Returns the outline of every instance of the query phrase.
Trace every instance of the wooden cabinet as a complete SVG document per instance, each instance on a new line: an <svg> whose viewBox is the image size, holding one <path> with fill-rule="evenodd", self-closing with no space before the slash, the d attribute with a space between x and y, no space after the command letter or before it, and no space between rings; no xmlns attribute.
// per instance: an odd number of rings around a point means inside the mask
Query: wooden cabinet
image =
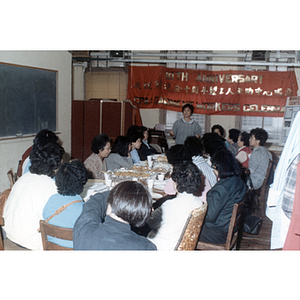
<svg viewBox="0 0 300 300"><path fill-rule="evenodd" d="M72 100L72 122L71 126L72 130L71 137L71 157L80 159L83 161L92 153L91 146L92 139L99 133L105 133L112 139L113 143L117 136L121 135L125 135L129 127L130 126L135 124L136 107L132 105L131 101L125 100L121 102L104 99L96 99L84 101L80 100Z"/></svg>

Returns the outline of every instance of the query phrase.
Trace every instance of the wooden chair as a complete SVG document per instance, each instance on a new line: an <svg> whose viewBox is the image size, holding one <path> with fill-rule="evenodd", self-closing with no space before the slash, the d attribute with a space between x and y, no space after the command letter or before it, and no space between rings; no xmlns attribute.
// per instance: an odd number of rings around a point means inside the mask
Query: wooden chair
<svg viewBox="0 0 300 300"><path fill-rule="evenodd" d="M4 207L4 206L9 195L11 190L9 189L6 190L0 194L0 250L4 250L3 234L2 227L5 224L3 215Z"/></svg>
<svg viewBox="0 0 300 300"><path fill-rule="evenodd" d="M12 167L7 173L8 178L10 183L10 187L11 189L14 184L15 182L15 177Z"/></svg>
<svg viewBox="0 0 300 300"><path fill-rule="evenodd" d="M175 250L179 251L188 250L195 250L204 219L206 214L207 208L207 203L205 203L200 207L195 209L190 213L177 244L174 249Z"/></svg>
<svg viewBox="0 0 300 300"><path fill-rule="evenodd" d="M69 228L65 228L56 226L48 223L43 220L40 220L40 228L42 239L43 246L43 250L73 250L72 248L64 247L51 242L48 240L48 236L55 237L61 239L73 241L73 229Z"/></svg>
<svg viewBox="0 0 300 300"><path fill-rule="evenodd" d="M244 217L243 212L245 203L245 199L243 199L243 201L239 203L234 204L234 205L230 222L227 236L226 243L224 244L215 244L198 241L197 245L196 250L229 250L236 249L237 242L239 242L237 239L241 237L243 226L243 222L242 222Z"/></svg>
<svg viewBox="0 0 300 300"><path fill-rule="evenodd" d="M268 182L270 174L272 167L274 167L274 172L279 160L279 159L277 155L272 151L268 151L272 154L272 160L269 161L269 163L267 171L266 176L261 187L259 189L255 190L254 189L255 195L255 200L257 208L257 209L259 212L260 216L263 216L266 208L266 202L268 194L269 188Z"/></svg>

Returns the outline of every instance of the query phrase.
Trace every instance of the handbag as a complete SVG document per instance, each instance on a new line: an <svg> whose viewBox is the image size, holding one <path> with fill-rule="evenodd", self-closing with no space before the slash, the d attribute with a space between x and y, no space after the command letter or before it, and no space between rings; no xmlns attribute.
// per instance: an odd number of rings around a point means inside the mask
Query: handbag
<svg viewBox="0 0 300 300"><path fill-rule="evenodd" d="M259 232L261 228L263 222L262 218L257 217L250 214L247 214L244 221L243 231L250 234L255 235L257 235Z"/></svg>

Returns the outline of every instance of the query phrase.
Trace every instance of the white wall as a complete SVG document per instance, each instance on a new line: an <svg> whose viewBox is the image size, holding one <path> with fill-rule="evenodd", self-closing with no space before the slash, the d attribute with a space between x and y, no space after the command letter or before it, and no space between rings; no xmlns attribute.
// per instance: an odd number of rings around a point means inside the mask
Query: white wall
<svg viewBox="0 0 300 300"><path fill-rule="evenodd" d="M72 60L71 54L67 51L0 51L0 62L1 62L54 70L58 71L57 92L57 127L58 135L66 152L70 155L71 145L71 82L72 78L71 74ZM9 183L7 175L7 171L11 168L16 172L18 163L22 155L27 148L31 146L34 136L29 137L6 139L0 139L0 193L9 187Z"/></svg>

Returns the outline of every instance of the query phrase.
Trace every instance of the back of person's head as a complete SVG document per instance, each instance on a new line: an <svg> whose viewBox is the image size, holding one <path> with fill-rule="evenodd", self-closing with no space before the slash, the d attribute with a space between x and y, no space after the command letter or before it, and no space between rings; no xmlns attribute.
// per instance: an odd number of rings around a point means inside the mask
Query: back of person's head
<svg viewBox="0 0 300 300"><path fill-rule="evenodd" d="M136 181L124 181L115 186L111 191L108 197L108 203L111 207L111 212L131 225L137 227L143 226L150 215L152 207L152 198L148 190L140 183Z"/></svg>
<svg viewBox="0 0 300 300"><path fill-rule="evenodd" d="M37 134L33 141L33 149L35 149L39 147L43 147L49 143L56 143L58 142L58 138L56 134L53 132L47 129L44 129L37 133Z"/></svg>
<svg viewBox="0 0 300 300"><path fill-rule="evenodd" d="M91 149L95 154L99 154L99 151L103 151L105 146L106 146L109 141L110 143L110 138L105 133L101 133L94 137L92 141L92 145Z"/></svg>
<svg viewBox="0 0 300 300"><path fill-rule="evenodd" d="M177 191L180 193L187 192L185 193L193 194L197 193L198 190L201 184L201 174L202 174L198 167L193 163L188 161L183 162L175 165L171 176L172 180L177 184Z"/></svg>
<svg viewBox="0 0 300 300"><path fill-rule="evenodd" d="M184 143L184 147L185 145L187 155L191 157L201 155L204 149L204 147L200 138L198 138L195 136L190 136L188 137L187 137Z"/></svg>
<svg viewBox="0 0 300 300"><path fill-rule="evenodd" d="M234 143L236 143L238 139L239 133L240 135L240 130L236 129L230 129L229 132L229 138L233 140Z"/></svg>
<svg viewBox="0 0 300 300"><path fill-rule="evenodd" d="M216 169L218 172L218 177L222 179L229 177L236 176L240 176L240 168L234 156L229 150L225 149L216 152L211 159L212 167Z"/></svg>
<svg viewBox="0 0 300 300"><path fill-rule="evenodd" d="M139 130L143 135L145 131L148 131L148 128L144 126L140 126L139 129Z"/></svg>
<svg viewBox="0 0 300 300"><path fill-rule="evenodd" d="M126 136L129 137L134 133L136 132L140 132L140 127L137 125L132 125L128 128Z"/></svg>
<svg viewBox="0 0 300 300"><path fill-rule="evenodd" d="M46 175L52 177L54 177L56 171L60 165L64 154L65 153L64 149L60 144L56 143L49 142L49 143L42 147L37 147L32 149L30 155L30 160L31 164L29 168L30 172L34 174L41 175Z"/></svg>
<svg viewBox="0 0 300 300"><path fill-rule="evenodd" d="M62 163L59 168L55 175L55 182L57 187L58 193L62 195L73 196L77 195L82 193L84 185L86 184L88 177L87 171L83 163L79 159L75 159L67 163Z"/></svg>
<svg viewBox="0 0 300 300"><path fill-rule="evenodd" d="M189 108L191 111L191 116L193 114L194 110L194 106L191 104L188 103L186 104L182 107L182 112L183 112L185 108Z"/></svg>
<svg viewBox="0 0 300 300"><path fill-rule="evenodd" d="M226 148L225 143L223 138L216 133L212 132L213 133L205 133L202 138L203 143L206 153L210 155L212 157L216 151Z"/></svg>
<svg viewBox="0 0 300 300"><path fill-rule="evenodd" d="M143 140L144 136L140 131L134 131L136 132L132 132L128 137L130 141L130 142L134 143L139 139Z"/></svg>
<svg viewBox="0 0 300 300"><path fill-rule="evenodd" d="M167 157L168 163L174 166L174 165L183 161L186 160L192 161L192 158L187 155L185 146L182 144L176 144L166 151L166 155Z"/></svg>
<svg viewBox="0 0 300 300"><path fill-rule="evenodd" d="M268 133L262 128L258 128L258 127L256 128L251 130L250 133L250 138L253 134L255 137L255 139L260 141L260 146L264 146L264 145L268 138Z"/></svg>
<svg viewBox="0 0 300 300"><path fill-rule="evenodd" d="M128 157L129 147L130 142L128 137L124 136L118 136L115 141L113 148L112 147L111 153L116 153L124 157Z"/></svg>
<svg viewBox="0 0 300 300"><path fill-rule="evenodd" d="M241 141L244 142L244 146L249 146L249 144L250 134L245 131L244 131L240 133Z"/></svg>
<svg viewBox="0 0 300 300"><path fill-rule="evenodd" d="M225 132L224 128L220 125L219 124L215 124L211 129L211 132L215 132L215 130L218 130L220 134L221 137L224 137L225 136Z"/></svg>

